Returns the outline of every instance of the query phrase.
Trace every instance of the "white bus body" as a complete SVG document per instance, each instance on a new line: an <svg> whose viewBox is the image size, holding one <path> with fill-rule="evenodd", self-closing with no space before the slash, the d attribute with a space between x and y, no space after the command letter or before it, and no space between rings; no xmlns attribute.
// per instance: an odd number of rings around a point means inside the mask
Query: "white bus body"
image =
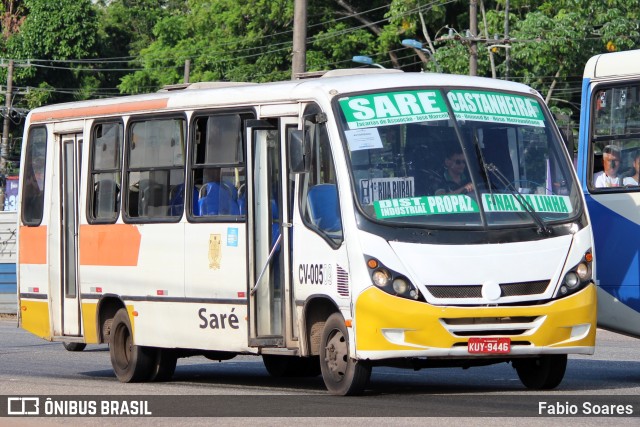
<svg viewBox="0 0 640 427"><path fill-rule="evenodd" d="M261 354L271 375L321 375L330 393L357 394L365 388L372 366L390 364L414 367L483 365L511 361L526 387L551 389L562 381L568 353L593 354L595 339L595 289L591 279L591 229L581 192L555 124L538 93L523 85L496 80L423 73L377 73L341 76L332 71L320 79L266 84L217 86L49 106L33 110L27 118L22 155L18 270L21 327L43 338L77 345L109 342L113 367L121 382L170 379L178 357L201 354L219 360L239 354ZM456 184L454 169L465 183Z"/></svg>

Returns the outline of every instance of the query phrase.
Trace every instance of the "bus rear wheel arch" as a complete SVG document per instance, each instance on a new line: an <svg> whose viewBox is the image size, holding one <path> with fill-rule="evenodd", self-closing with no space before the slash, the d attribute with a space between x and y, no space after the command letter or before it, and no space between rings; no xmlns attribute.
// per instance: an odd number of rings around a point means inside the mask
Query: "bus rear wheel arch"
<svg viewBox="0 0 640 427"><path fill-rule="evenodd" d="M562 381L566 370L567 358L566 354L552 355L544 355L536 357L518 359L514 359L512 363L522 383L529 389L542 390L548 390L553 389L559 385Z"/></svg>
<svg viewBox="0 0 640 427"><path fill-rule="evenodd" d="M356 360L350 356L348 331L343 316L339 313L333 313L327 320L323 329L320 344L320 364L322 375L326 388L331 394L340 395L359 395L363 393L371 374L371 365L365 362Z"/></svg>

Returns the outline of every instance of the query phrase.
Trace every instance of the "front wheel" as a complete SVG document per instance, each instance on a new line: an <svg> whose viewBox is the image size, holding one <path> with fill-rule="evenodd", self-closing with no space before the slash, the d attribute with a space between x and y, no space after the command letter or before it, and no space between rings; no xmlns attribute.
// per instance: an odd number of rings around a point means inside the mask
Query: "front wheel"
<svg viewBox="0 0 640 427"><path fill-rule="evenodd" d="M539 390L549 390L558 386L562 381L565 373L567 362L567 355L545 355L538 357L513 360L513 366L516 370L521 381L527 388Z"/></svg>
<svg viewBox="0 0 640 427"><path fill-rule="evenodd" d="M114 316L110 334L110 355L112 366L117 377L122 383L148 381L152 375L156 362L155 354L152 349L136 345L133 342L132 330L127 309L121 308Z"/></svg>
<svg viewBox="0 0 640 427"><path fill-rule="evenodd" d="M349 350L348 333L344 319L340 313L334 313L329 317L324 326L320 344L320 364L323 380L329 392L336 395L357 395L362 394L368 382L371 372L371 366L365 362L356 360L350 356Z"/></svg>

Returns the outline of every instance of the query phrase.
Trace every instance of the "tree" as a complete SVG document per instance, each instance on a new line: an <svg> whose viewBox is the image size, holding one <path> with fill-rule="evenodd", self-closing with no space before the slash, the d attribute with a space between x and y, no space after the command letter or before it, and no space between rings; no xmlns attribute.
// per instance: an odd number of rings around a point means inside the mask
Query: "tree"
<svg viewBox="0 0 640 427"><path fill-rule="evenodd" d="M120 87L123 92L136 93L148 90L150 85L160 86L180 82L183 74L184 60L191 59L191 81L214 80L249 81L272 81L290 78L293 16L293 0L254 0L246 2L223 0L212 2L201 0L188 0L185 13L175 14L162 18L154 28L155 41L141 51L140 62L144 69L125 77ZM351 66L350 58L355 54L364 53L373 54L384 51L385 45L375 37L384 33L380 20L384 22L384 1L367 2L363 1L352 2L325 0L309 2L308 21L307 67L308 71ZM354 13L368 10L368 25L362 18L354 18Z"/></svg>
<svg viewBox="0 0 640 427"><path fill-rule="evenodd" d="M640 36L636 23L639 17L639 12L636 7L623 0L609 0L605 2L595 2L572 0L563 0L542 3L538 10L527 14L516 21L513 32L512 65L516 76L540 91L552 108L565 113L576 113L573 118L578 119L580 90L579 82L583 72L584 66L590 57L596 54L621 49L630 49L636 47Z"/></svg>
<svg viewBox="0 0 640 427"><path fill-rule="evenodd" d="M25 16L19 32L12 35L7 39L5 54L9 57L25 63L29 60L31 67L15 69L15 82L21 86L40 87L41 91L35 90L25 97L26 105L31 108L45 102L61 101L69 99L69 90L63 88L94 87L97 83L93 77L83 72L86 68L77 63L72 67L56 61L72 59L76 60L90 58L95 56L97 22L95 9L90 0L59 0L55 2L44 0L25 0L23 4ZM91 96L91 90L83 96ZM57 91L50 91L51 86ZM68 72L61 72L62 68Z"/></svg>
<svg viewBox="0 0 640 427"><path fill-rule="evenodd" d="M24 19L23 11L24 7L22 0L3 0L0 4L0 27L2 30L2 39L5 41L18 31Z"/></svg>

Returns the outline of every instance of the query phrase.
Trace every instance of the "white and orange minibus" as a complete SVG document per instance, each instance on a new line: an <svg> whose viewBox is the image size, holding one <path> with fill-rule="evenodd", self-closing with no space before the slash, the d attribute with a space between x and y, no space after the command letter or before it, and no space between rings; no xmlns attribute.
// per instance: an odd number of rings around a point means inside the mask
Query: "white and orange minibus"
<svg viewBox="0 0 640 427"><path fill-rule="evenodd" d="M200 354L219 361L241 354L261 355L271 375L321 375L331 394L360 394L366 387L372 367L388 365L417 368L511 363L526 388L553 389L563 380L568 354L593 354L595 341L596 293L592 278L592 233L584 199L557 127L539 94L525 85L497 80L426 73L338 70L319 78L266 84L197 83L180 90L48 106L32 110L27 118L22 152L19 203L19 320L21 327L45 339L64 342L74 350L86 344L108 343L114 372L122 382L167 380L173 375L178 358Z"/></svg>

